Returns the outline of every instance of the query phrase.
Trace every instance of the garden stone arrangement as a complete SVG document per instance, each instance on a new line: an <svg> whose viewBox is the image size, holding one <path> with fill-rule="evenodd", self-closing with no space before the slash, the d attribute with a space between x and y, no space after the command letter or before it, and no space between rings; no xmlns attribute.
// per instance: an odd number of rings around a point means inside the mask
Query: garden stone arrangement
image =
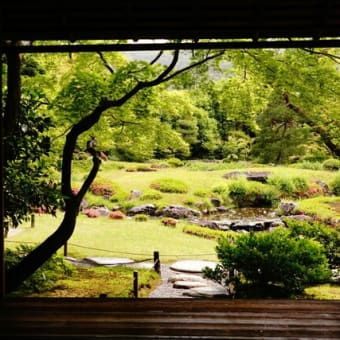
<svg viewBox="0 0 340 340"><path fill-rule="evenodd" d="M204 278L202 272L203 268L208 267L214 270L216 263L211 261L199 260L190 259L192 260L180 260L170 265L161 265L162 283L150 294L149 298L160 298L158 297L169 298L179 297L186 298L206 298L227 297L229 294L228 289L217 283L211 280Z"/></svg>

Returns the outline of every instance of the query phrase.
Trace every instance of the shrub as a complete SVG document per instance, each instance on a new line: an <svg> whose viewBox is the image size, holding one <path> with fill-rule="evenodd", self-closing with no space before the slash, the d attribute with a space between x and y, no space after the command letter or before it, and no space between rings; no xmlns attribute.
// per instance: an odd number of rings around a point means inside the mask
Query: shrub
<svg viewBox="0 0 340 340"><path fill-rule="evenodd" d="M279 192L280 190L281 197L299 197L303 196L305 192L308 188L308 185L306 179L300 176L291 177L275 174L277 175L270 175L268 179L268 184L270 184L274 186Z"/></svg>
<svg viewBox="0 0 340 340"><path fill-rule="evenodd" d="M97 179L99 180L95 180L91 185L89 191L93 193L94 195L103 196L108 198L112 196L114 192L114 189L112 184L108 181Z"/></svg>
<svg viewBox="0 0 340 340"><path fill-rule="evenodd" d="M27 279L20 285L17 292L28 294L33 293L40 293L52 289L56 283L58 279L64 276L69 276L73 274L73 269L71 265L64 260L62 256L55 254L40 267ZM6 265L7 269L12 267L19 262L20 262L22 258L32 251L35 247L24 245L20 245L14 250L6 249L5 255L6 261Z"/></svg>
<svg viewBox="0 0 340 340"><path fill-rule="evenodd" d="M218 240L219 238L229 236L227 237L231 240L235 240L238 234L232 231L228 231L216 230L205 227L200 226L196 225L188 224L183 227L183 232L188 234L197 236L202 237L208 239L213 239Z"/></svg>
<svg viewBox="0 0 340 340"><path fill-rule="evenodd" d="M340 170L340 161L339 159L335 159L331 158L332 159L325 160L322 165L325 170L329 170L333 171Z"/></svg>
<svg viewBox="0 0 340 340"><path fill-rule="evenodd" d="M230 239L225 237L220 238L216 248L218 257L221 263L213 270L208 268L204 269L204 274L209 277L217 281L221 281L228 285L232 284L235 288L237 297L251 297L258 295L273 295L287 296L297 293L301 293L305 287L311 284L323 282L330 279L331 272L328 266L327 259L323 252L324 248L319 242L305 238L293 238L287 230L280 228L273 232L266 232L252 233L238 236L235 242L230 242ZM236 271L237 275L230 275Z"/></svg>
<svg viewBox="0 0 340 340"><path fill-rule="evenodd" d="M127 216L124 213L118 210L116 211L114 211L109 214L109 218L114 219L123 219Z"/></svg>
<svg viewBox="0 0 340 340"><path fill-rule="evenodd" d="M162 192L173 193L186 193L188 192L188 188L186 184L182 181L177 179L169 178L162 178L164 179L159 179L158 181L151 184L151 188L154 189L158 190Z"/></svg>
<svg viewBox="0 0 340 340"><path fill-rule="evenodd" d="M145 214L137 214L134 216L134 220L138 222L144 222L148 220L148 216Z"/></svg>
<svg viewBox="0 0 340 340"><path fill-rule="evenodd" d="M181 160L177 158L173 157L174 158L170 158L167 160L167 164L172 167L180 167L184 165L184 162Z"/></svg>
<svg viewBox="0 0 340 340"><path fill-rule="evenodd" d="M140 198L140 200L144 201L153 200L157 200L162 199L162 194L158 191L154 189L150 189L146 191L145 191Z"/></svg>
<svg viewBox="0 0 340 340"><path fill-rule="evenodd" d="M333 194L340 196L340 172L335 175L335 176L329 184L330 184L330 188Z"/></svg>
<svg viewBox="0 0 340 340"><path fill-rule="evenodd" d="M280 199L279 192L273 186L264 184L257 182L252 181L248 181L244 179L239 179L232 182L229 186L229 196L238 207L271 207L276 206Z"/></svg>
<svg viewBox="0 0 340 340"><path fill-rule="evenodd" d="M162 217L161 223L166 226L175 227L176 227L177 224L177 220L173 218L169 217L164 217L163 219Z"/></svg>
<svg viewBox="0 0 340 340"><path fill-rule="evenodd" d="M196 190L194 193L194 195L202 198L209 197L211 193L210 192L209 190L204 190L200 189L202 190Z"/></svg>
<svg viewBox="0 0 340 340"><path fill-rule="evenodd" d="M314 239L322 244L325 250L325 254L328 260L331 267L335 268L340 266L340 255L339 251L340 247L340 232L333 228L318 222L312 222L300 221L287 218L289 219L285 219L285 223L289 229L290 235L295 238L300 237L306 237L310 239Z"/></svg>
<svg viewBox="0 0 340 340"><path fill-rule="evenodd" d="M290 167L302 169L313 170L322 170L323 168L323 166L321 162L317 161L309 161L305 160L305 161L300 162L290 165Z"/></svg>
<svg viewBox="0 0 340 340"><path fill-rule="evenodd" d="M93 209L85 209L84 212L84 214L91 218L95 218L99 217L99 212L97 210Z"/></svg>

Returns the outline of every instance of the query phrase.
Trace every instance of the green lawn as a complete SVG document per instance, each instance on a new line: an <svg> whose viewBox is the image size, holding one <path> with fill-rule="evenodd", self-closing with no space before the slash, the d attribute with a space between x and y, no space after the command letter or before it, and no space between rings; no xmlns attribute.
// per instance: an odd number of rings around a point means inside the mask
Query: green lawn
<svg viewBox="0 0 340 340"><path fill-rule="evenodd" d="M91 256L102 257L118 257L129 258L136 260L153 259L153 252L158 250L161 262L167 263L175 261L179 259L193 259L216 260L215 247L217 242L186 234L182 232L182 224L178 223L176 228L165 227L159 219L150 219L145 222L137 222L132 219L127 218L123 220L115 220L104 217L100 217L93 219L83 215L79 215L75 231L68 243L68 256L74 257L80 259ZM18 228L10 237L6 239L6 246L11 248L22 242L27 242L38 243L43 240L55 230L59 223L62 217L61 211L56 218L46 215L36 215L34 228L30 228L30 222L25 223ZM59 253L63 253L63 248L61 248Z"/></svg>

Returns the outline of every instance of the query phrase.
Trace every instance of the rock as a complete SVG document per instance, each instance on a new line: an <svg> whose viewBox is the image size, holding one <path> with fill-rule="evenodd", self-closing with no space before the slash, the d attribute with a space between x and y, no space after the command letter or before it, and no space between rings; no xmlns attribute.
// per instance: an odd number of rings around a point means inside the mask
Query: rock
<svg viewBox="0 0 340 340"><path fill-rule="evenodd" d="M279 209L281 215L286 216L291 215L296 208L297 208L297 204L294 202L281 202L279 205L278 209Z"/></svg>
<svg viewBox="0 0 340 340"><path fill-rule="evenodd" d="M160 214L163 216L167 217L171 217L176 219L187 218L196 217L200 217L201 215L202 214L198 211L193 209L178 205L170 205L164 208L163 208Z"/></svg>
<svg viewBox="0 0 340 340"><path fill-rule="evenodd" d="M187 296L196 297L210 297L208 298L217 297L224 297L228 296L228 290L225 288L221 286L216 285L214 286L198 287L189 289L189 290L183 293L183 295Z"/></svg>
<svg viewBox="0 0 340 340"><path fill-rule="evenodd" d="M131 200L139 198L142 194L142 192L140 190L134 189L130 191L129 200Z"/></svg>
<svg viewBox="0 0 340 340"><path fill-rule="evenodd" d="M257 181L262 183L266 183L268 179L268 176L272 173L268 171L255 172L253 171L233 171L224 175L223 177L227 179L231 179L241 177L246 177L247 180L252 181Z"/></svg>
<svg viewBox="0 0 340 340"><path fill-rule="evenodd" d="M175 281L173 285L174 288L185 289L201 287L207 287L207 283L206 282L192 281Z"/></svg>
<svg viewBox="0 0 340 340"><path fill-rule="evenodd" d="M127 211L127 215L129 216L133 216L139 214L144 214L152 216L154 215L156 210L156 206L153 204L146 204L138 206L132 208Z"/></svg>
<svg viewBox="0 0 340 340"><path fill-rule="evenodd" d="M84 260L97 265L101 265L112 266L116 265L129 264L134 262L133 260L126 258L121 258L101 257L85 257Z"/></svg>
<svg viewBox="0 0 340 340"><path fill-rule="evenodd" d="M170 268L173 270L182 272L201 273L203 270L203 268L208 267L214 270L217 264L217 263L212 261L198 260L180 260L171 265Z"/></svg>
<svg viewBox="0 0 340 340"><path fill-rule="evenodd" d="M198 275L179 273L174 275L173 275L168 278L168 282L169 282L173 283L177 281L187 281L206 282L206 279Z"/></svg>

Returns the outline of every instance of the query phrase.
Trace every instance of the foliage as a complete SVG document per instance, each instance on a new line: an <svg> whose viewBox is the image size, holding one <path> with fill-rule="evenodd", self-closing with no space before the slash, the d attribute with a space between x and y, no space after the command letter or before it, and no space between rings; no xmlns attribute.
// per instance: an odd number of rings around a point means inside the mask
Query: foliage
<svg viewBox="0 0 340 340"><path fill-rule="evenodd" d="M158 200L162 199L162 195L158 190L152 189L148 189L141 195L140 200L145 201L154 200Z"/></svg>
<svg viewBox="0 0 340 340"><path fill-rule="evenodd" d="M146 222L148 219L148 215L144 214L137 214L134 216L134 220L138 222Z"/></svg>
<svg viewBox="0 0 340 340"><path fill-rule="evenodd" d="M311 161L303 160L305 161L298 162L291 165L290 166L294 168L304 169L313 170L322 170L323 168L322 163L317 161Z"/></svg>
<svg viewBox="0 0 340 340"><path fill-rule="evenodd" d="M51 141L47 133L53 126L50 118L45 115L39 113L38 108L45 99L43 92L36 92L23 89L21 104L22 111L26 114L20 115L20 119L16 122L16 126L12 135L8 136L5 140L5 151L6 161L4 182L5 204L5 218L10 222L12 226L16 227L31 214L32 210L39 207L44 209L48 213L55 214L57 208L62 205L61 198L59 192L59 175L53 164L53 158L48 158L50 154Z"/></svg>
<svg viewBox="0 0 340 340"><path fill-rule="evenodd" d="M27 294L32 293L41 293L50 290L55 286L57 281L62 277L68 276L72 276L73 270L72 266L64 260L62 256L58 255L53 255L50 259L27 279L22 283L18 289L18 293L22 294L23 293ZM8 269L10 268L20 261L22 257L23 257L34 249L34 247L22 244L13 250L7 248L5 252L6 266Z"/></svg>
<svg viewBox="0 0 340 340"><path fill-rule="evenodd" d="M338 196L340 196L340 171L330 182L330 188L333 193Z"/></svg>
<svg viewBox="0 0 340 340"><path fill-rule="evenodd" d="M322 244L325 250L326 255L329 263L331 267L335 268L340 266L340 235L339 231L334 228L325 225L321 223L317 222L310 223L305 221L300 221L287 218L285 222L289 229L290 235L295 238L303 237L316 240Z"/></svg>
<svg viewBox="0 0 340 340"><path fill-rule="evenodd" d="M123 212L119 211L113 211L109 214L109 218L114 219L124 219L126 216Z"/></svg>
<svg viewBox="0 0 340 340"><path fill-rule="evenodd" d="M323 254L324 250L321 244L315 241L305 238L293 238L287 230L280 229L270 233L266 232L252 233L239 236L235 242L231 242L229 238L225 237L219 239L216 249L218 257L221 263L215 270L209 269L205 270L205 275L211 278L224 281L225 284L234 284L237 297L248 297L252 294L262 293L271 295L277 290L282 294L288 295L292 294L301 293L305 287L314 283L324 282L330 279L331 273L329 269L326 256ZM229 272L229 277L225 275Z"/></svg>
<svg viewBox="0 0 340 340"><path fill-rule="evenodd" d="M169 166L175 167L179 167L184 165L184 162L181 160L175 157L172 157L166 160L166 161Z"/></svg>
<svg viewBox="0 0 340 340"><path fill-rule="evenodd" d="M272 185L279 190L282 198L292 197L293 198L298 198L302 196L307 189L309 187L305 178L301 176L293 176L278 174L273 174L268 176L268 184Z"/></svg>
<svg viewBox="0 0 340 340"><path fill-rule="evenodd" d="M161 178L151 184L151 188L167 193L184 193L188 192L188 187L186 183L178 179L170 178Z"/></svg>
<svg viewBox="0 0 340 340"><path fill-rule="evenodd" d="M108 198L109 198L114 194L114 190L111 184L106 182L107 183L101 183L97 180L95 180L91 185L89 191L93 193L94 195L99 196L104 196Z"/></svg>
<svg viewBox="0 0 340 340"><path fill-rule="evenodd" d="M279 200L279 193L273 186L253 181L248 181L245 179L237 179L239 180L232 181L229 185L229 196L238 207L274 207L278 204Z"/></svg>
<svg viewBox="0 0 340 340"><path fill-rule="evenodd" d="M231 240L235 240L237 236L238 235L234 232L230 231L230 232L226 231L210 229L209 228L191 224L187 223L188 224L185 224L183 228L183 232L189 234L209 239L213 239L217 240L222 237L226 237L226 236Z"/></svg>
<svg viewBox="0 0 340 340"><path fill-rule="evenodd" d="M231 161L248 160L250 153L252 141L251 137L246 134L242 131L235 130L235 131L230 132L229 136L228 136L226 141L222 143L222 149L221 153L224 161Z"/></svg>
<svg viewBox="0 0 340 340"><path fill-rule="evenodd" d="M340 170L340 159L326 159L322 164L323 168L326 170L331 170L335 171Z"/></svg>

